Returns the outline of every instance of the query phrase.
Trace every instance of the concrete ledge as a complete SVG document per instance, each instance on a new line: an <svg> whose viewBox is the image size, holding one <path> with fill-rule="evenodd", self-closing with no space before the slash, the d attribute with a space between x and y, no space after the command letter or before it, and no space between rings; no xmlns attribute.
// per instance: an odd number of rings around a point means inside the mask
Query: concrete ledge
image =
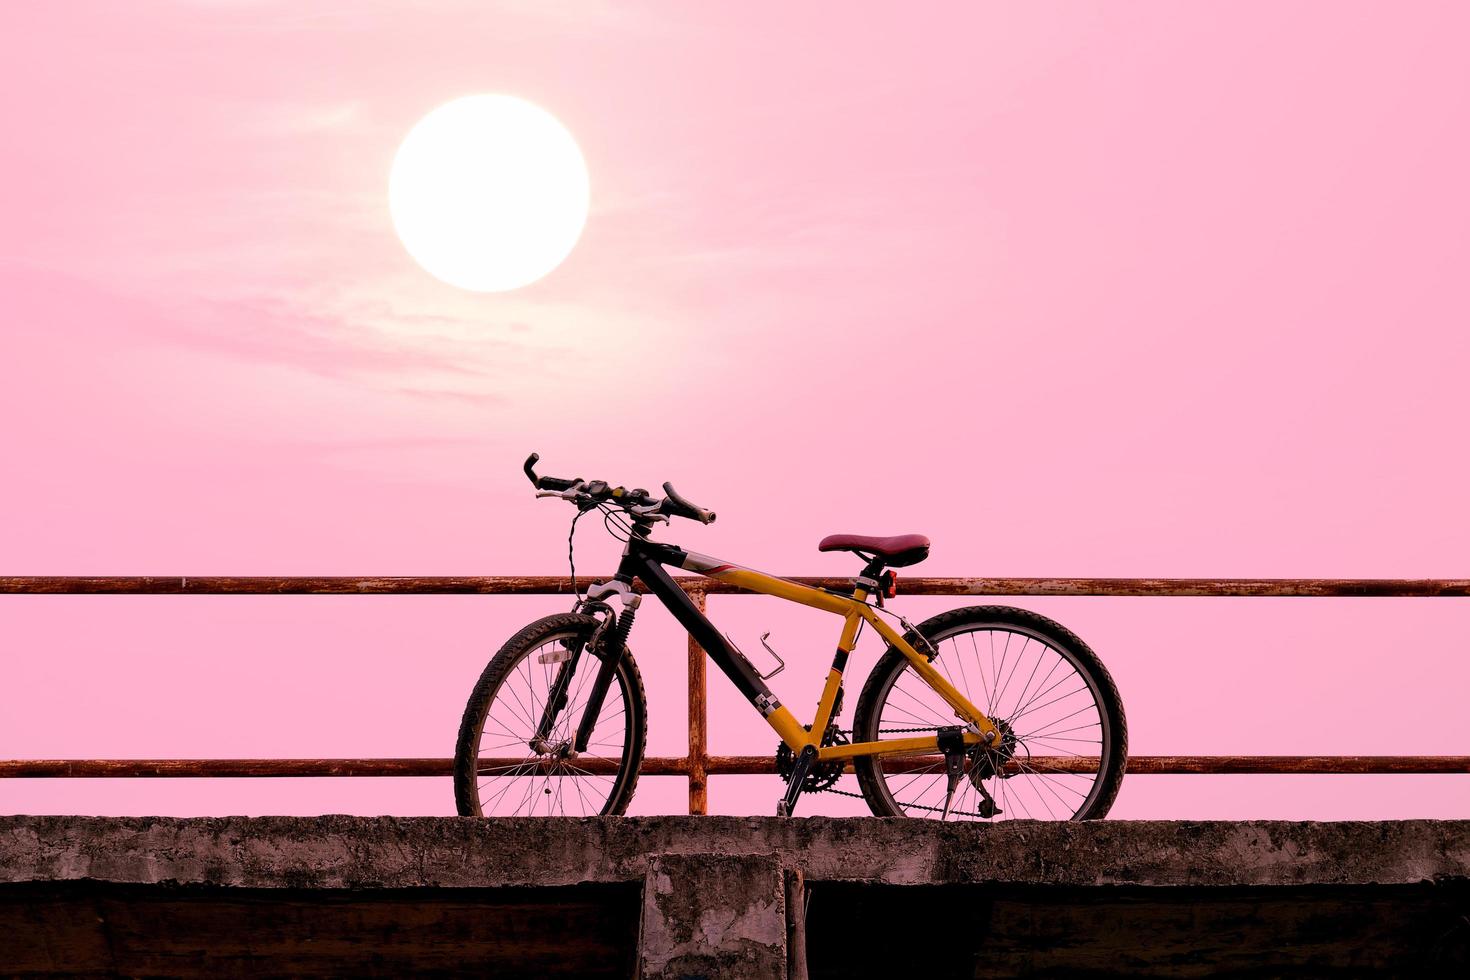
<svg viewBox="0 0 1470 980"><path fill-rule="evenodd" d="M646 980L672 980L684 977L784 977L788 973L784 872L775 855L674 854L652 857L643 893L640 945L640 975Z"/></svg>
<svg viewBox="0 0 1470 980"><path fill-rule="evenodd" d="M354 817L100 818L62 816L0 816L0 883L92 881L260 888L548 887L585 883L642 881L655 854L774 854L784 868L802 872L808 881L861 882L901 885L971 884L1205 886L1382 885L1470 879L1470 821L1314 822L1254 822L1108 821L1084 824L1019 821L990 826L881 819L685 817L578 819L506 819Z"/></svg>
<svg viewBox="0 0 1470 980"><path fill-rule="evenodd" d="M312 817L175 819L0 816L0 969L29 975L359 976L611 977L806 980L932 976L1448 976L1470 976L1470 821L1362 823L1194 822L1009 823L993 826L874 819L673 817L593 820ZM893 941L892 929L919 909L932 911L922 942Z"/></svg>

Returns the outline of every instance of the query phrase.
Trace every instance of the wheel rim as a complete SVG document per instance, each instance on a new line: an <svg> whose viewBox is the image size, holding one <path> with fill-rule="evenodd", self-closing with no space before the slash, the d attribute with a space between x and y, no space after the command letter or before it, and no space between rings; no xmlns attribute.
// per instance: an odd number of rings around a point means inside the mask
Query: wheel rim
<svg viewBox="0 0 1470 980"><path fill-rule="evenodd" d="M602 659L589 652L583 652L569 690L566 708L558 714L548 738L533 748L534 735L561 663L542 663L542 655L566 650L565 640L581 644L586 635L575 631L562 631L523 652L504 675L490 699L476 739L475 806L481 816L590 816L604 813L615 798L626 769L633 740L633 728L625 670L615 672L585 751L573 757L568 752Z"/></svg>
<svg viewBox="0 0 1470 980"><path fill-rule="evenodd" d="M949 819L990 820L1025 819L1071 819L1088 812L1104 788L1105 762L1111 755L1113 732L1098 682L1072 651L1036 630L1008 623L957 626L930 639L938 654L932 663L948 681L999 725L1014 746L1008 754L972 752L954 797ZM909 728L931 729L960 724L952 709L906 664L888 676L878 694L875 727L865 737L892 738ZM913 817L941 818L947 781L943 760L918 764L912 759L880 762L877 786L893 812ZM976 784L989 792L1000 812L994 816L983 815L984 799Z"/></svg>

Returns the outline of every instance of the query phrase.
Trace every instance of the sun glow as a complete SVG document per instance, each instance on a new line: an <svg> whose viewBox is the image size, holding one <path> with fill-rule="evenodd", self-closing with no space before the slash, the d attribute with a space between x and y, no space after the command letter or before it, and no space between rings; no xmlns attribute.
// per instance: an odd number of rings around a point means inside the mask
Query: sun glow
<svg viewBox="0 0 1470 980"><path fill-rule="evenodd" d="M410 255L437 279L465 289L489 292L515 289L538 280L560 265L575 245L585 224L589 205L589 179L583 158L573 136L550 113L521 99L502 95L475 95L456 99L430 112L409 133L395 155L389 182L389 205L395 229Z"/></svg>

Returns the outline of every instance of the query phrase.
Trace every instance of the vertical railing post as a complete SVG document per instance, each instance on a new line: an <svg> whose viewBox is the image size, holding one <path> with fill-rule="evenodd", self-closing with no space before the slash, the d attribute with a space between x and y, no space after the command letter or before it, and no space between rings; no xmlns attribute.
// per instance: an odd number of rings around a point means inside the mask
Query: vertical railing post
<svg viewBox="0 0 1470 980"><path fill-rule="evenodd" d="M691 633L688 640L688 783L689 797L688 812L692 815L705 815L708 811L707 773L708 743L706 672L706 653ZM707 591L701 584L688 587L688 594L702 615L707 607Z"/></svg>

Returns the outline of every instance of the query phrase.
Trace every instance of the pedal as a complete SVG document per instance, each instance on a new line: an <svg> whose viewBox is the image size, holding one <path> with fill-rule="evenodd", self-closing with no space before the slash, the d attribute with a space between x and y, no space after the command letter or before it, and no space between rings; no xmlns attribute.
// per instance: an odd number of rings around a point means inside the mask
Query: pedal
<svg viewBox="0 0 1470 980"><path fill-rule="evenodd" d="M817 759L818 750L815 745L808 744L804 747L795 762L786 794L777 806L777 817L788 817L793 815L796 803L802 791L806 778Z"/></svg>

